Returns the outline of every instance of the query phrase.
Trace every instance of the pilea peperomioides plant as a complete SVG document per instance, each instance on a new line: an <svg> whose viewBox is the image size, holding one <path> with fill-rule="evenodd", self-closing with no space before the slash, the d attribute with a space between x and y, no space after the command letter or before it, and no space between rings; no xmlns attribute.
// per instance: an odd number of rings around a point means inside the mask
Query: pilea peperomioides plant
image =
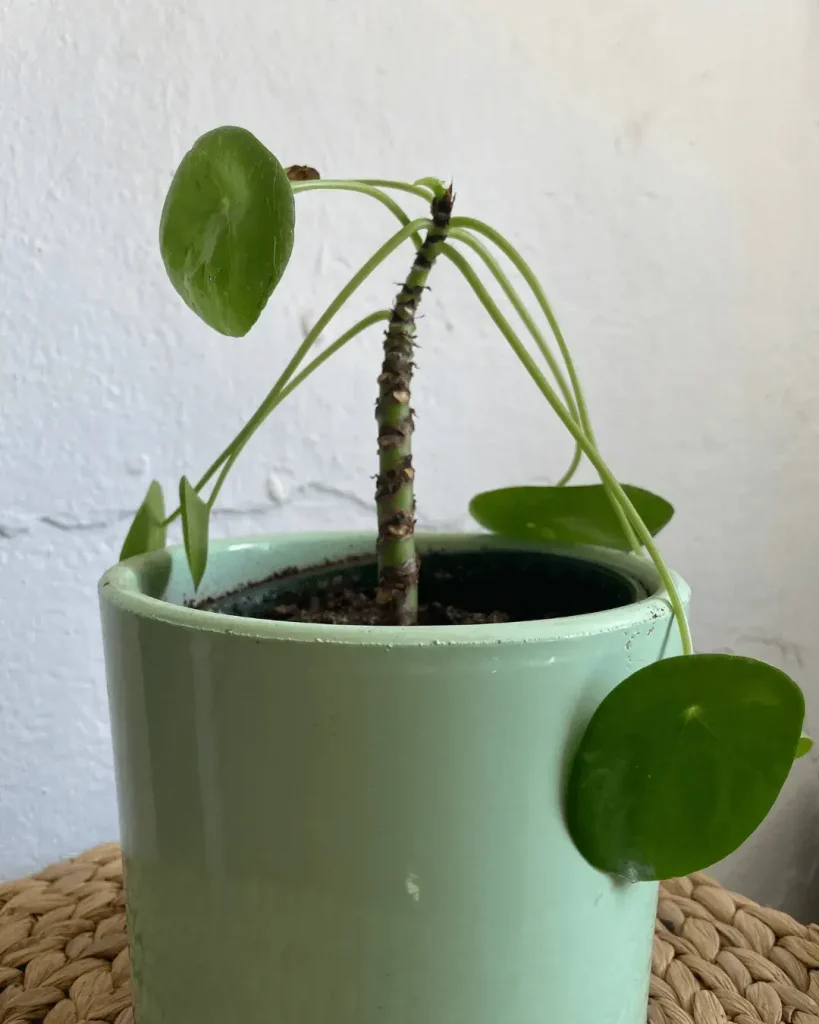
<svg viewBox="0 0 819 1024"><path fill-rule="evenodd" d="M470 513L485 528L511 538L620 548L652 561L666 589L684 654L651 664L628 677L597 707L574 756L566 791L566 820L577 848L597 868L635 881L671 877L707 866L735 849L764 820L795 760L811 743L801 735L805 704L797 684L776 668L745 657L694 653L683 602L653 538L674 513L667 501L645 490L620 484L599 453L574 363L543 288L523 257L502 234L478 219L453 215L453 191L435 177L409 182L379 180L323 181L308 167L285 168L250 132L223 126L201 137L179 165L166 199L160 227L161 252L171 282L190 308L210 326L228 336L243 336L255 324L285 270L293 246L296 195L318 189L356 191L380 203L400 221L399 229L362 265L317 320L258 409L195 484L182 476L178 507L166 516L161 488L153 481L123 544L122 559L164 546L167 524L181 517L187 561L196 587L203 577L208 557L208 518L227 475L255 430L288 395L346 344L376 323L387 323L376 407L379 470L376 484L378 584L377 599L384 623L411 627L417 621L419 562L416 552L411 397L417 311L437 259L446 258L460 271L533 382L574 440L575 454L564 476L552 487L515 487L476 495ZM358 288L383 261L405 243L415 248L410 270L390 309L378 310L359 321L305 364L312 346ZM466 254L473 254L500 288L543 359L543 370L483 283ZM498 260L501 255L519 273L557 345L556 352ZM426 203L430 213L412 220L389 194L398 190ZM584 456L600 476L599 486L569 486Z"/></svg>

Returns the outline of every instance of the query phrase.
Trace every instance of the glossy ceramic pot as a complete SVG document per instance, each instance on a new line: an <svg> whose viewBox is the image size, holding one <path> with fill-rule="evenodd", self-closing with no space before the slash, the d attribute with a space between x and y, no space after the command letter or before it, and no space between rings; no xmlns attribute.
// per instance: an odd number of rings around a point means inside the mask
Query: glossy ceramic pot
<svg viewBox="0 0 819 1024"><path fill-rule="evenodd" d="M256 1022L286 1024L644 1024L657 887L617 881L592 869L577 852L565 828L561 798L574 744L599 701L629 673L659 658L680 653L678 635L652 566L632 557L588 548L570 557L618 577L634 596L625 606L590 614L492 625L400 628L316 625L243 618L185 607L191 587L182 550L173 549L121 563L102 578L100 592L124 854L138 1024ZM203 593L216 594L291 566L308 566L372 551L372 537L358 534L310 534L213 543ZM421 550L545 550L481 535L421 537Z"/></svg>

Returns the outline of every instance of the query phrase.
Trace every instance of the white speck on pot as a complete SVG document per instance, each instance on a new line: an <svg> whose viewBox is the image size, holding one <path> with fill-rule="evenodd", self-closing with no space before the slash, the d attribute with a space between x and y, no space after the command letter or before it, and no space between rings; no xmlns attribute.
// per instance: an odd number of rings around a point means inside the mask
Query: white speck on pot
<svg viewBox="0 0 819 1024"><path fill-rule="evenodd" d="M405 888L412 901L419 902L420 898L420 892L419 879L417 875L411 872L410 872L405 881Z"/></svg>

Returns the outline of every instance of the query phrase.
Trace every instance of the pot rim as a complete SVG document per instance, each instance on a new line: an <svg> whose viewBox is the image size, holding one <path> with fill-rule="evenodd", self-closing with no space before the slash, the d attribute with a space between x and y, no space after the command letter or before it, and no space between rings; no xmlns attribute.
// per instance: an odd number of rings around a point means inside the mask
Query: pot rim
<svg viewBox="0 0 819 1024"><path fill-rule="evenodd" d="M109 568L97 585L101 605L112 605L123 613L189 630L251 638L261 641L315 642L359 646L492 645L568 639L661 623L672 625L673 619L670 603L653 564L632 554L599 547L513 540L488 533L417 533L419 550L497 549L551 552L592 562L614 570L645 587L649 596L610 610L554 618L503 623L447 626L376 626L303 623L239 617L171 602L146 592L147 582L170 578L171 572L185 565L184 547L176 545L135 557ZM282 542L305 546L324 543L333 548L328 557L339 557L340 546L345 545L348 554L373 554L375 537L370 531L316 531L312 532L285 532L209 541L210 555L224 558L235 552L282 550ZM689 602L690 588L678 574L671 572L685 606ZM307 569L314 560L315 554L303 564ZM296 555L294 565L302 565Z"/></svg>

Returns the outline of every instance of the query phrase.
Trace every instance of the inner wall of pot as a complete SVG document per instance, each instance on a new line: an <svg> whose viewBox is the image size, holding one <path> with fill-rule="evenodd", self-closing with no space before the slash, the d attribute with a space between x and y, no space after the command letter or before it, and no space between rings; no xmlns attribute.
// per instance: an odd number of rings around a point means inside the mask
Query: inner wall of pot
<svg viewBox="0 0 819 1024"><path fill-rule="evenodd" d="M430 549L423 554L418 601L423 605L435 603L485 615L501 612L508 616L507 621L527 621L595 613L624 607L648 596L648 591L636 578L600 563L560 552L477 547L465 550ZM329 592L352 590L374 595L377 579L376 561L372 555L329 564L285 569L271 577L198 602L197 608L229 615L260 619L276 617L276 607L318 599Z"/></svg>

